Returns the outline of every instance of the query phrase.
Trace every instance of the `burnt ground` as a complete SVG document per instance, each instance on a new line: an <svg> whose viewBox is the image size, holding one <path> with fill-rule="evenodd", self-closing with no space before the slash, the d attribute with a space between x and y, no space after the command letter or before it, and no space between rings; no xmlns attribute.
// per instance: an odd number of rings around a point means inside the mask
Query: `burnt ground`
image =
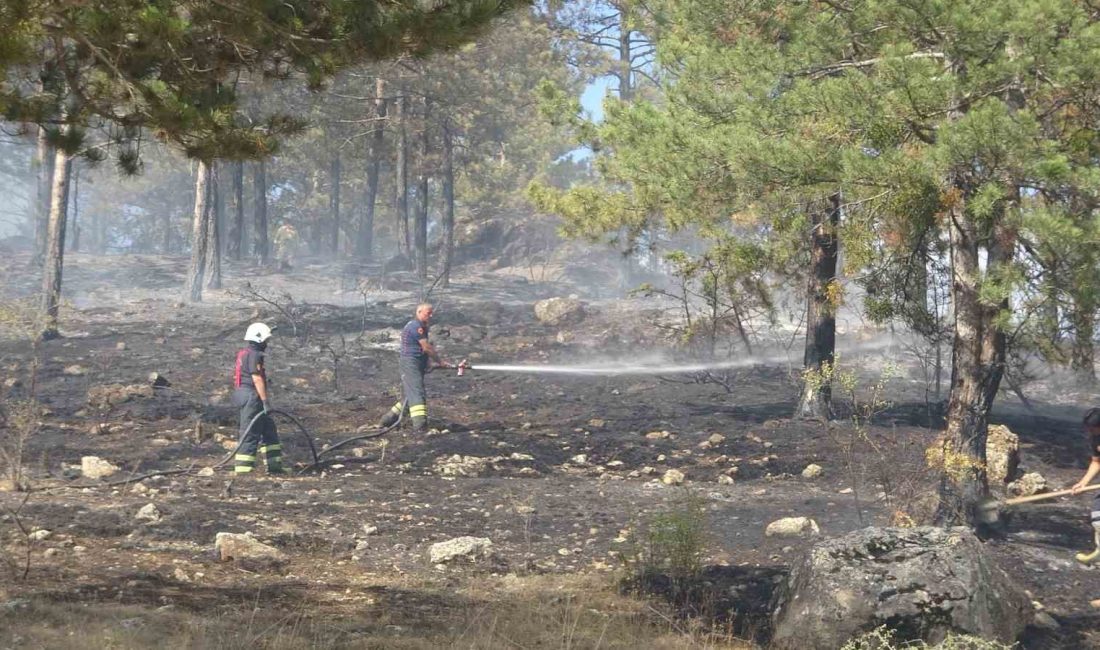
<svg viewBox="0 0 1100 650"><path fill-rule="evenodd" d="M371 633L386 639L457 639L479 608L509 592L501 581L581 579L612 585L652 514L702 505L707 525L705 578L695 591L699 603L661 603L661 581L650 584L655 621L701 614L729 636L764 641L770 589L813 538L765 538L766 523L785 516L812 516L827 535L924 516L933 487L922 469L922 451L934 435L935 420L906 372L886 384L891 406L877 414L860 439L847 419L827 425L789 419L797 394L790 365L761 365L736 372L731 393L713 384L649 377L571 377L472 372L462 378L441 370L428 377L433 432L415 437L405 429L340 450L321 470L292 478L234 477L225 466L211 476L180 474L109 488L79 477L80 457L95 454L124 468L114 479L157 470L214 465L233 447L237 414L228 404L232 357L245 324L257 318L280 325L269 355L274 404L304 422L319 448L352 436L358 426L375 422L398 397L394 342L413 305L409 282L397 276L358 292L347 268L307 266L292 277L229 264L225 286L197 308L180 302L184 259L157 257L74 257L67 262L63 338L43 345L36 393L46 412L25 453L33 490L18 516L25 527L53 532L32 546L28 578L0 581L0 594L14 607L41 608L50 603L121 607L140 620L159 608L215 620L260 604L343 625L325 644L344 645ZM494 273L470 273L433 297L439 308L433 336L448 357L486 363L566 363L650 355L669 343L651 304L600 300L580 324L556 327L535 321L532 301L578 290ZM1029 629L1025 648L1100 648L1100 615L1087 604L1100 594L1094 569L1075 564L1072 554L1092 545L1083 498L1021 509L1009 520L1007 537L988 543L1002 564L1062 626L1057 631ZM1024 464L1056 486L1073 482L1082 469L1075 418L1082 407L1039 402L1031 412L1006 400L997 419L1022 436ZM290 559L274 568L217 562L211 550L216 532L250 532L286 552ZM491 563L434 568L426 559L429 544L464 535L489 537L497 552ZM30 346L10 328L0 347L6 397L17 400L28 392ZM143 384L150 372L160 372L172 386L112 404L89 403L89 390L108 384ZM17 255L0 262L4 299L15 306L38 282ZM293 426L279 423L290 459L303 464L309 453ZM17 560L20 536L9 517L0 531ZM136 522L134 514L150 502L163 513L158 523ZM872 382L878 359L848 355ZM684 472L684 486L668 487L658 480L670 468ZM25 495L0 491L0 502L11 511ZM801 478L810 462L825 468L818 479ZM247 275L268 303L236 280ZM473 458L445 470L452 456Z"/></svg>

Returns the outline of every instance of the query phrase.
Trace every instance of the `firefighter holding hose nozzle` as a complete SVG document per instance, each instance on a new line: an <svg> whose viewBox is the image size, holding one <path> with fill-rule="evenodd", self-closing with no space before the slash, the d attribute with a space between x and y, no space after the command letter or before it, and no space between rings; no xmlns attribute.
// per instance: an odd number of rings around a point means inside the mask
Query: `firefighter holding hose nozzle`
<svg viewBox="0 0 1100 650"><path fill-rule="evenodd" d="M269 397L265 358L267 344L272 335L272 329L264 323L256 322L248 327L244 338L246 346L238 351L235 365L233 402L240 410L240 432L239 445L235 455L235 475L250 474L255 469L258 452L264 455L268 474L288 474L288 470L283 464L281 443L273 420L268 414Z"/></svg>
<svg viewBox="0 0 1100 650"><path fill-rule="evenodd" d="M390 427L396 424L401 416L403 408L411 416L414 432L419 433L427 431L427 409L424 376L432 367L455 368L453 364L443 360L429 340L429 330L434 307L426 302L417 306L414 319L409 321L401 331L399 365L404 401L394 405L380 423L382 427Z"/></svg>

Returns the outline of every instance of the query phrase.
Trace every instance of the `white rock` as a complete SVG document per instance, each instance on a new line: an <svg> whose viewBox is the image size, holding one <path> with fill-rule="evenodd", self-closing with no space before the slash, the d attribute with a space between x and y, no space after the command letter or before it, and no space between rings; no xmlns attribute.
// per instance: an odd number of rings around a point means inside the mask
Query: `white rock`
<svg viewBox="0 0 1100 650"><path fill-rule="evenodd" d="M146 521L152 523L160 521L162 514L154 503L149 503L144 506L136 513L135 518L140 521Z"/></svg>
<svg viewBox="0 0 1100 650"><path fill-rule="evenodd" d="M1045 477L1036 472L1031 472L1023 475L1023 476L1007 485L1007 490L1012 494L1019 496L1029 496L1045 492L1049 490Z"/></svg>
<svg viewBox="0 0 1100 650"><path fill-rule="evenodd" d="M588 464L588 460L586 454L579 454L574 456L570 459L571 463L582 466Z"/></svg>
<svg viewBox="0 0 1100 650"><path fill-rule="evenodd" d="M429 559L432 564L443 564L458 559L465 559L474 560L478 558L489 556L492 552L492 544L491 539L468 536L464 536L431 545L429 549Z"/></svg>
<svg viewBox="0 0 1100 650"><path fill-rule="evenodd" d="M85 367L76 364L65 367L63 370L63 375L74 376L80 376L85 375L87 371Z"/></svg>
<svg viewBox="0 0 1100 650"><path fill-rule="evenodd" d="M286 557L284 553L276 548L256 540L251 533L241 534L221 532L216 534L215 549L222 561L234 559L253 559L282 560Z"/></svg>
<svg viewBox="0 0 1100 650"><path fill-rule="evenodd" d="M81 469L84 477L92 479L98 479L113 475L121 469L119 467L105 460L95 456L84 456L81 460Z"/></svg>
<svg viewBox="0 0 1100 650"><path fill-rule="evenodd" d="M717 445L723 443L725 440L725 436L721 434L715 433L708 437L707 441L712 445Z"/></svg>
<svg viewBox="0 0 1100 650"><path fill-rule="evenodd" d="M652 440L656 440L667 439L671 436L670 432L666 430L660 431L653 431L645 434L645 438Z"/></svg>
<svg viewBox="0 0 1100 650"><path fill-rule="evenodd" d="M731 485L735 483L734 479L730 476L722 474L718 477L717 482L722 485Z"/></svg>
<svg viewBox="0 0 1100 650"><path fill-rule="evenodd" d="M669 485L679 485L683 483L685 479L684 474L680 471L675 469L668 469L661 479L662 483Z"/></svg>
<svg viewBox="0 0 1100 650"><path fill-rule="evenodd" d="M765 533L766 537L778 536L782 537L791 536L797 536L807 533L816 535L820 533L819 525L812 519L807 517L788 517L771 522L766 528Z"/></svg>
<svg viewBox="0 0 1100 650"><path fill-rule="evenodd" d="M211 477L215 475L215 471L213 467L204 467L197 472L197 476L202 477Z"/></svg>
<svg viewBox="0 0 1100 650"><path fill-rule="evenodd" d="M378 534L379 528L375 525L367 524L363 524L362 527L363 534L368 536Z"/></svg>
<svg viewBox="0 0 1100 650"><path fill-rule="evenodd" d="M816 464L809 464L804 469L801 474L803 478L812 479L819 477L823 472L823 468Z"/></svg>
<svg viewBox="0 0 1100 650"><path fill-rule="evenodd" d="M51 537L52 533L51 531L43 529L33 531L30 535L30 539L37 542L45 541Z"/></svg>

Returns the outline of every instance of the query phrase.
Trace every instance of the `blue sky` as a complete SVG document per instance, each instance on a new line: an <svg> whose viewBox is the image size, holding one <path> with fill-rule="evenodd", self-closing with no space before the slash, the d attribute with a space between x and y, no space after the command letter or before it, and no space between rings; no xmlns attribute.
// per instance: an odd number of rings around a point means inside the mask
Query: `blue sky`
<svg viewBox="0 0 1100 650"><path fill-rule="evenodd" d="M614 88L613 84L617 83L617 79L612 76L605 76L597 79L590 84L582 94L581 99L582 109L588 113L591 119L598 122L602 120L603 116L602 103L609 90Z"/></svg>

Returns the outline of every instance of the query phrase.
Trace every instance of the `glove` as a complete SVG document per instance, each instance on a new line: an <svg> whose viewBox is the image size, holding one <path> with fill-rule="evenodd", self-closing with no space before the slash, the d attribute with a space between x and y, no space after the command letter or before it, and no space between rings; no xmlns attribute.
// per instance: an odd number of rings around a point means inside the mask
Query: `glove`
<svg viewBox="0 0 1100 650"><path fill-rule="evenodd" d="M262 401L263 414L268 416L269 406L267 401Z"/></svg>

